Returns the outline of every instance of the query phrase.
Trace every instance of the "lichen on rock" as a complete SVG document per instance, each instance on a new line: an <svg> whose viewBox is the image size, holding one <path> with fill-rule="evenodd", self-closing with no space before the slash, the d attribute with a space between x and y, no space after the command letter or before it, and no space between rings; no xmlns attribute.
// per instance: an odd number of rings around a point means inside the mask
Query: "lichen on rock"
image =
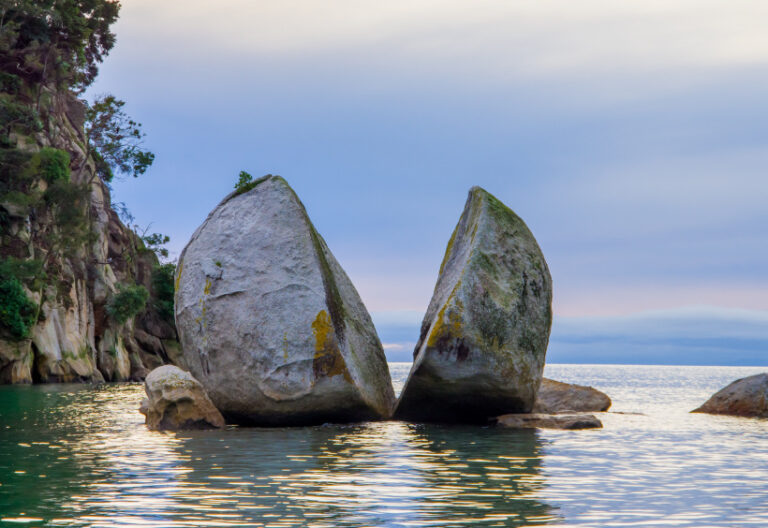
<svg viewBox="0 0 768 528"><path fill-rule="evenodd" d="M176 316L185 362L229 421L246 424L301 424L379 419L390 415L394 397L383 349L368 313L350 281L310 221L302 203L283 178L272 176L261 179L253 189L228 195L197 230L179 258L176 298Z"/></svg>
<svg viewBox="0 0 768 528"><path fill-rule="evenodd" d="M517 215L492 195L479 187L472 187L464 211L449 241L432 298L422 324L420 337L414 352L415 360L397 405L395 416L402 419L426 421L461 421L484 422L488 417L511 412L530 412L541 378L552 318L552 290L551 279L543 254L527 226Z"/></svg>

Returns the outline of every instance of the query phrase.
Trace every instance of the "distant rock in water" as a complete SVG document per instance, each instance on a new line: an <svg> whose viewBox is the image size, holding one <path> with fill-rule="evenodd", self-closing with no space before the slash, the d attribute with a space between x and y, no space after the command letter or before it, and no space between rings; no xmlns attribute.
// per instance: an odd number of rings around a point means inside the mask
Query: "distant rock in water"
<svg viewBox="0 0 768 528"><path fill-rule="evenodd" d="M604 424L592 414L553 414L525 413L523 414L505 414L496 418L496 425L502 427L508 427L514 429L600 429Z"/></svg>
<svg viewBox="0 0 768 528"><path fill-rule="evenodd" d="M752 417L768 418L768 373L763 373L740 379L735 381L716 393L700 407L690 412L697 413L717 414Z"/></svg>
<svg viewBox="0 0 768 528"><path fill-rule="evenodd" d="M420 337L415 350L415 360L397 405L395 417L406 420L449 422L484 422L487 418L507 413L526 413L532 409L542 374L552 318L552 282L544 256L529 229L517 215L492 195L478 187L472 187L463 213L449 241L433 296L422 324Z"/></svg>
<svg viewBox="0 0 768 528"><path fill-rule="evenodd" d="M532 413L585 412L603 412L608 410L612 403L610 397L604 393L592 387L565 383L543 378Z"/></svg>
<svg viewBox="0 0 768 528"><path fill-rule="evenodd" d="M355 288L313 226L296 194L281 177L271 176L258 180L250 191L231 194L220 203L197 230L180 257L177 271L176 318L185 362L228 421L244 424L277 425L359 421L390 417L394 395L384 352L370 317Z"/></svg>
<svg viewBox="0 0 768 528"><path fill-rule="evenodd" d="M148 398L142 401L140 412L146 416L146 423L149 428L155 430L171 430L194 429L220 428L225 425L224 419L207 396L201 384L188 373L174 366L166 365L155 369L145 378L145 388Z"/></svg>
<svg viewBox="0 0 768 528"><path fill-rule="evenodd" d="M576 430L602 428L602 422L593 415L589 414L551 414L525 413L523 414L508 414L497 417L496 422L497 426L520 429L537 428Z"/></svg>

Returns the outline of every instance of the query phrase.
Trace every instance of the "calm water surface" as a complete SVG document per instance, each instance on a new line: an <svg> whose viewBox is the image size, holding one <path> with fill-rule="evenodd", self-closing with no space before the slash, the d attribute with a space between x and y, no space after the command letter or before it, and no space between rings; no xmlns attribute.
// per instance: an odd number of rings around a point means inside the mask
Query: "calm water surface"
<svg viewBox="0 0 768 528"><path fill-rule="evenodd" d="M157 526L372 527L395 526L656 526L725 527L768 526L768 421L687 414L716 390L734 379L762 371L766 368L548 365L545 375L556 379L593 385L613 396L613 411L645 414L602 414L605 428L597 431L517 431L478 427L418 425L394 422L336 426L167 433L147 432L137 408L144 391L141 385L0 387L0 526ZM397 391L401 389L409 364L390 364Z"/></svg>

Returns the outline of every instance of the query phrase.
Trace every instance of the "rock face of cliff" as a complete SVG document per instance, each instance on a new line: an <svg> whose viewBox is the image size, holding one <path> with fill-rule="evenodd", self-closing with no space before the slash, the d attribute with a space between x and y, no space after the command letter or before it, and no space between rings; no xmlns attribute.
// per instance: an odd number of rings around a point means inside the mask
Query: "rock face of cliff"
<svg viewBox="0 0 768 528"><path fill-rule="evenodd" d="M251 190L226 197L194 234L179 259L176 292L176 319L187 365L227 420L237 423L277 425L361 421L388 417L395 399L384 352L372 322L354 286L311 223L302 203L282 177L269 176L255 182Z"/></svg>
<svg viewBox="0 0 768 528"><path fill-rule="evenodd" d="M7 176L0 199L0 257L3 262L38 263L45 279L22 284L27 297L35 306L35 314L24 336L15 335L0 326L0 383L9 383L140 380L153 368L172 361L176 333L172 323L163 319L150 301L144 311L122 323L116 322L107 308L123 284L142 285L152 293L152 275L159 261L135 233L123 224L111 205L109 190L95 174L95 161L85 153L84 104L70 94L50 93L39 132L23 135L13 132L8 136L19 153L32 159L19 173L23 179L22 191L14 190ZM61 153L69 166L61 167L61 180L53 183L42 163L34 164L47 151ZM80 216L86 220L79 235L62 228L67 214ZM51 203L55 184L61 192L59 212ZM10 164L7 153L1 162Z"/></svg>

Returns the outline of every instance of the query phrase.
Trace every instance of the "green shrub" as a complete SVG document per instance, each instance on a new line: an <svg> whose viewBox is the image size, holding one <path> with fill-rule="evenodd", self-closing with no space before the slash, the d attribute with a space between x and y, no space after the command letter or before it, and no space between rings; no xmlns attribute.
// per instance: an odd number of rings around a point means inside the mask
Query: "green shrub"
<svg viewBox="0 0 768 528"><path fill-rule="evenodd" d="M36 290L40 289L46 277L42 261L35 259L19 259L12 257L8 257L0 260L0 279L3 280L13 278L24 284L32 290Z"/></svg>
<svg viewBox="0 0 768 528"><path fill-rule="evenodd" d="M245 171L241 171L239 174L239 178L237 183L235 185L235 194L238 195L246 192L251 190L261 183L273 175L269 174L259 178L254 181L252 175Z"/></svg>
<svg viewBox="0 0 768 528"><path fill-rule="evenodd" d="M118 291L112 298L107 305L107 312L113 320L115 322L120 325L139 314L145 309L149 294L145 287L139 285L118 286Z"/></svg>
<svg viewBox="0 0 768 528"><path fill-rule="evenodd" d="M159 265L154 268L152 276L152 289L153 299L152 304L162 318L169 323L174 324L174 288L175 266L172 262L167 264Z"/></svg>
<svg viewBox="0 0 768 528"><path fill-rule="evenodd" d="M76 184L61 180L57 180L50 185L43 195L44 201L53 215L57 229L54 233L48 234L48 242L55 250L66 256L75 255L85 244L93 241L95 236L87 214L89 203L89 189L87 184Z"/></svg>
<svg viewBox="0 0 768 528"><path fill-rule="evenodd" d="M19 340L28 337L30 329L35 324L35 317L37 310L37 305L31 300L27 296L20 281L17 278L4 275L0 277L0 326L8 332L14 338Z"/></svg>
<svg viewBox="0 0 768 528"><path fill-rule="evenodd" d="M45 147L38 152L33 159L33 163L38 163L40 174L49 184L59 181L64 181L68 182L70 178L70 156L68 152L50 147Z"/></svg>

